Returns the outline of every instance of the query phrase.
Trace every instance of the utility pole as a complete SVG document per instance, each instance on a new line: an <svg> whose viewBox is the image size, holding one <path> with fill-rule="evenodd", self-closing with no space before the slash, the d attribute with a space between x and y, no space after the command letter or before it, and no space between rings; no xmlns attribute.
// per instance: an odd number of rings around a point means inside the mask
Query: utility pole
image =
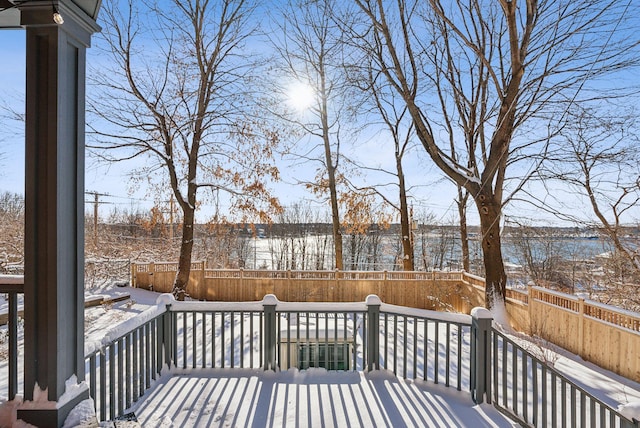
<svg viewBox="0 0 640 428"><path fill-rule="evenodd" d="M97 248L98 242L98 211L99 199L99 195L98 193L94 193L94 247Z"/></svg>
<svg viewBox="0 0 640 428"><path fill-rule="evenodd" d="M85 203L93 203L94 207L93 224L94 229L93 232L93 244L96 249L98 245L98 208L100 203L99 198L101 196L109 196L111 195L99 193L94 191L86 191L85 194L89 195L93 195L94 199L91 201L85 201Z"/></svg>
<svg viewBox="0 0 640 428"><path fill-rule="evenodd" d="M160 205L158 205L158 208L162 214L163 228L162 232L163 236L168 227L168 239L170 243L173 241L175 233L174 229L175 215L175 201L173 195L171 195L169 200L160 201ZM169 209L168 213L169 215L168 226L164 216L167 212L165 203L169 203Z"/></svg>

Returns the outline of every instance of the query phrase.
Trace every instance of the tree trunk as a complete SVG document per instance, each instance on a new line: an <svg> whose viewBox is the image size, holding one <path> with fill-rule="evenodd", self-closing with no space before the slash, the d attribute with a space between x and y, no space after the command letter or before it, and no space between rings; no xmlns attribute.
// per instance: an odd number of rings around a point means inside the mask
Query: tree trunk
<svg viewBox="0 0 640 428"><path fill-rule="evenodd" d="M332 216L332 230L334 242L335 254L335 269L342 270L344 269L343 262L343 239L340 226L340 220L338 204L337 191L335 181L335 175L334 168L330 166L330 185Z"/></svg>
<svg viewBox="0 0 640 428"><path fill-rule="evenodd" d="M396 154L396 166L398 174L399 182L400 215L401 219L401 238L403 250L403 270L408 271L415 271L414 260L413 242L412 231L412 219L409 214L404 176L400 157Z"/></svg>
<svg viewBox="0 0 640 428"><path fill-rule="evenodd" d="M426 240L424 231L422 231L420 235L420 244L421 258L424 271L429 271L429 265L427 261Z"/></svg>
<svg viewBox="0 0 640 428"><path fill-rule="evenodd" d="M485 304L488 309L492 308L496 303L500 304L504 302L506 290L506 275L504 267L501 249L500 219L501 215L501 210L500 203L495 200L494 196L487 192L481 194L475 199L480 215L482 246L484 256L485 276L486 285L485 290Z"/></svg>
<svg viewBox="0 0 640 428"><path fill-rule="evenodd" d="M459 185L458 190L458 204L459 220L460 232L461 248L463 268L464 272L470 272L470 264L469 243L468 239L467 216L466 217L467 210L467 206L466 206L469 194L465 192Z"/></svg>
<svg viewBox="0 0 640 428"><path fill-rule="evenodd" d="M187 205L183 205L184 222L183 223L178 269L174 283L172 293L178 301L183 301L186 296L186 289L189 281L192 257L192 251L194 239L194 228L195 210Z"/></svg>
<svg viewBox="0 0 640 428"><path fill-rule="evenodd" d="M352 235L349 235L351 254L351 270L357 270L357 246L356 235L354 234L350 234Z"/></svg>
<svg viewBox="0 0 640 428"><path fill-rule="evenodd" d="M335 258L335 268L341 271L344 269L343 260L343 240L341 230L337 188L336 172L338 161L338 157L334 162L330 138L330 128L328 114L327 92L325 63L323 54L319 54L318 66L320 81L319 93L321 98L320 118L324 150L325 160L328 176L328 183L330 194L330 198L332 218L332 230L334 242Z"/></svg>
<svg viewBox="0 0 640 428"><path fill-rule="evenodd" d="M325 158L328 173L331 209L332 215L332 230L334 242L335 254L335 268L339 270L343 270L343 242L340 225L340 219L338 201L336 177L336 167L335 167L332 159L331 148L328 135L328 125L324 127L325 131L324 136ZM326 121L325 114L323 116L323 125Z"/></svg>

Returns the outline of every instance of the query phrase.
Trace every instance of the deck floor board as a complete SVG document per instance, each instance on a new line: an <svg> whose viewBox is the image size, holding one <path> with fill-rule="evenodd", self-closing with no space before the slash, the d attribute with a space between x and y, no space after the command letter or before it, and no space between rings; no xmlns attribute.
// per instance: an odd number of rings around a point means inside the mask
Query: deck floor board
<svg viewBox="0 0 640 428"><path fill-rule="evenodd" d="M144 428L163 427L387 427L510 427L516 425L488 404L478 406L473 403L469 393L426 382L402 380L387 372L328 372L316 369L307 371L267 372L257 370L220 369L197 372L173 373L164 377L132 408Z"/></svg>

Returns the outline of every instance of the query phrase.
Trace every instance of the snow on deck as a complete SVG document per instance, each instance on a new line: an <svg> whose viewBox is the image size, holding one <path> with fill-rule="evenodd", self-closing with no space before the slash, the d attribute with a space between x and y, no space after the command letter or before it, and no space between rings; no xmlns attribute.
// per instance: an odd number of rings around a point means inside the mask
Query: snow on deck
<svg viewBox="0 0 640 428"><path fill-rule="evenodd" d="M328 372L323 369L300 371L294 369L280 373L249 369L210 369L196 371L172 372L161 379L132 409L143 427L215 427L220 426L265 427L269 426L294 427L507 427L518 426L490 405L474 405L469 393L422 381L405 381L388 372Z"/></svg>

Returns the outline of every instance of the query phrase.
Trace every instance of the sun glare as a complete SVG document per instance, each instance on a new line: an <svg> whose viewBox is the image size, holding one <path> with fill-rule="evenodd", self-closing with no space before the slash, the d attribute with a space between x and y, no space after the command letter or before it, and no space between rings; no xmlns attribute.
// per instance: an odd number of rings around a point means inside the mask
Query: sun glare
<svg viewBox="0 0 640 428"><path fill-rule="evenodd" d="M311 107L315 99L315 92L312 87L306 84L302 83L295 83L289 87L288 94L288 104L293 108L299 111L303 111Z"/></svg>

